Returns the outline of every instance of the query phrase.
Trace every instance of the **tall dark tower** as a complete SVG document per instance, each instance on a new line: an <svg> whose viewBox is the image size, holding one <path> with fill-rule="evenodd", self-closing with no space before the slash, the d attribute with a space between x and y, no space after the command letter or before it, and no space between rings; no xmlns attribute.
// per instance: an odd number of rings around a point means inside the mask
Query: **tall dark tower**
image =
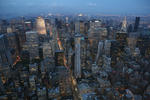
<svg viewBox="0 0 150 100"><path fill-rule="evenodd" d="M133 25L131 23L128 27L127 31L129 32L127 33L133 32Z"/></svg>
<svg viewBox="0 0 150 100"><path fill-rule="evenodd" d="M134 28L134 32L137 32L139 26L140 18L141 17L136 17Z"/></svg>

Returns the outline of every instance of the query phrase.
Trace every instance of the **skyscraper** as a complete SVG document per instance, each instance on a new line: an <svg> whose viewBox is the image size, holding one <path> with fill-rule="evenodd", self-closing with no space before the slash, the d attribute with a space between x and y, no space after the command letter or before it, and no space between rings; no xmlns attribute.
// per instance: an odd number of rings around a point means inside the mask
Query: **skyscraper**
<svg viewBox="0 0 150 100"><path fill-rule="evenodd" d="M58 66L64 66L64 51L60 50L56 50L55 53L55 65Z"/></svg>
<svg viewBox="0 0 150 100"><path fill-rule="evenodd" d="M44 19L42 17L38 17L36 20L36 29L38 33L38 34L45 35L46 35L46 28Z"/></svg>
<svg viewBox="0 0 150 100"><path fill-rule="evenodd" d="M102 24L101 20L91 20L90 23L90 28L99 28L103 25Z"/></svg>
<svg viewBox="0 0 150 100"><path fill-rule="evenodd" d="M127 45L127 36L128 36L126 32L117 32L116 35L116 40L119 42L120 46L120 50L123 51L125 46Z"/></svg>
<svg viewBox="0 0 150 100"><path fill-rule="evenodd" d="M43 45L42 49L43 47L43 57L44 59L48 57L52 57L53 55L52 54L52 50L51 43L49 42L44 42Z"/></svg>
<svg viewBox="0 0 150 100"><path fill-rule="evenodd" d="M98 60L102 53L104 44L101 40L98 45L98 49L96 57L96 64Z"/></svg>
<svg viewBox="0 0 150 100"><path fill-rule="evenodd" d="M131 23L128 27L127 31L128 33L133 32L133 25Z"/></svg>
<svg viewBox="0 0 150 100"><path fill-rule="evenodd" d="M10 50L12 60L13 64L16 60L18 55L19 57L19 42L18 35L15 33L8 33L10 34L6 34L7 40L8 38L8 43L9 47L8 47Z"/></svg>
<svg viewBox="0 0 150 100"><path fill-rule="evenodd" d="M9 47L7 37L4 35L0 35L0 75L3 74L7 77L9 74L10 70L9 66L13 64L12 61L10 51L8 47Z"/></svg>
<svg viewBox="0 0 150 100"><path fill-rule="evenodd" d="M121 31L126 32L127 30L127 24L126 17L125 17L122 23Z"/></svg>
<svg viewBox="0 0 150 100"><path fill-rule="evenodd" d="M134 32L130 33L128 39L127 37L127 42L129 49L130 47L131 52L135 49L137 44L138 34L137 32Z"/></svg>
<svg viewBox="0 0 150 100"><path fill-rule="evenodd" d="M140 19L140 17L136 17L134 28L134 32L137 32L138 30Z"/></svg>
<svg viewBox="0 0 150 100"><path fill-rule="evenodd" d="M81 40L81 35L80 34L76 34L75 37L75 68L74 73L76 78L82 77L81 76L81 64L80 51L80 46L81 48L80 44Z"/></svg>
<svg viewBox="0 0 150 100"><path fill-rule="evenodd" d="M30 60L34 59L38 59L39 57L39 43L38 36L37 32L33 31L30 31L26 32L26 42L23 47L23 50L25 50L29 51L30 56Z"/></svg>
<svg viewBox="0 0 150 100"><path fill-rule="evenodd" d="M84 21L77 21L75 24L75 33L80 33L85 34L85 25Z"/></svg>
<svg viewBox="0 0 150 100"><path fill-rule="evenodd" d="M110 56L110 53L111 49L110 51L111 44L111 40L105 40L104 43L104 50L106 55L109 56Z"/></svg>

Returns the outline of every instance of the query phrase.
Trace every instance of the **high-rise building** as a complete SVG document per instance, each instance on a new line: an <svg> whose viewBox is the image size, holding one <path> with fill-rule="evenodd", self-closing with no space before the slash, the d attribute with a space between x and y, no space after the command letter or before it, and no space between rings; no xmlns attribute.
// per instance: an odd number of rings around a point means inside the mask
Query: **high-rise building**
<svg viewBox="0 0 150 100"><path fill-rule="evenodd" d="M46 35L46 28L44 19L42 17L38 17L36 21L36 27L38 34L45 35Z"/></svg>
<svg viewBox="0 0 150 100"><path fill-rule="evenodd" d="M111 72L111 57L109 57L105 55L103 55L103 66L105 70L105 71L110 72Z"/></svg>
<svg viewBox="0 0 150 100"><path fill-rule="evenodd" d="M99 25L94 28L90 28L88 32L88 37L90 41L91 46L92 45L98 43L99 40L104 40L108 37L107 36L108 33L106 28L98 27Z"/></svg>
<svg viewBox="0 0 150 100"><path fill-rule="evenodd" d="M55 65L58 66L64 66L64 52L59 50L58 50L56 51L55 52Z"/></svg>
<svg viewBox="0 0 150 100"><path fill-rule="evenodd" d="M36 31L29 31L27 32L26 33L26 42L23 47L23 50L25 50L29 51L30 59L30 60L34 59L38 59L39 57L39 42L38 35Z"/></svg>
<svg viewBox="0 0 150 100"><path fill-rule="evenodd" d="M106 55L109 56L110 56L110 53L111 49L110 51L111 44L111 40L105 40L104 45L104 50Z"/></svg>
<svg viewBox="0 0 150 100"><path fill-rule="evenodd" d="M102 41L103 44L105 56L104 54L103 59L106 58L108 58L109 62L106 61L105 64L107 62L108 65L111 65L109 63L110 61L112 66L116 64L117 58L117 56L118 58L121 51L120 50L120 43L118 41L114 40L105 40L104 43Z"/></svg>
<svg viewBox="0 0 150 100"><path fill-rule="evenodd" d="M53 58L48 58L44 59L41 63L41 69L40 67L41 70L42 75L43 74L47 72L54 71L55 66L55 62Z"/></svg>
<svg viewBox="0 0 150 100"><path fill-rule="evenodd" d="M81 59L80 54L81 44L80 46L81 39L81 37L82 39L81 34L76 34L75 37L75 66L74 73L76 78L80 78L81 76Z"/></svg>
<svg viewBox="0 0 150 100"><path fill-rule="evenodd" d="M101 25L101 21L99 20L94 20L90 21L90 27L88 31L88 37L93 38L102 39L100 38L104 35L107 35L107 31L106 28L102 28Z"/></svg>
<svg viewBox="0 0 150 100"><path fill-rule="evenodd" d="M33 29L33 25L32 21L25 21L24 24L26 32L27 31L31 31Z"/></svg>
<svg viewBox="0 0 150 100"><path fill-rule="evenodd" d="M85 23L82 21L80 21L80 33L85 34Z"/></svg>
<svg viewBox="0 0 150 100"><path fill-rule="evenodd" d="M64 66L59 66L57 67L58 75L59 83L61 95L64 96L68 96L72 94L71 85L71 83L69 77L69 73L68 69Z"/></svg>
<svg viewBox="0 0 150 100"><path fill-rule="evenodd" d="M111 66L114 66L116 64L117 60L117 59L119 56L121 51L120 50L120 43L118 41L114 40L111 41L110 52L111 62Z"/></svg>
<svg viewBox="0 0 150 100"><path fill-rule="evenodd" d="M99 28L103 25L102 24L101 20L93 20L91 21L90 22L90 28Z"/></svg>
<svg viewBox="0 0 150 100"><path fill-rule="evenodd" d="M140 21L140 17L136 17L134 28L134 32L137 32L138 30L139 25Z"/></svg>
<svg viewBox="0 0 150 100"><path fill-rule="evenodd" d="M104 44L101 40L98 45L98 50L96 58L96 62L97 62L103 51L103 46Z"/></svg>
<svg viewBox="0 0 150 100"><path fill-rule="evenodd" d="M121 31L126 32L127 30L127 24L126 17L125 17L122 23Z"/></svg>
<svg viewBox="0 0 150 100"><path fill-rule="evenodd" d="M49 57L49 58L53 56L52 50L52 46L50 42L44 42L42 48L43 46L43 57L44 59L48 57Z"/></svg>
<svg viewBox="0 0 150 100"><path fill-rule="evenodd" d="M137 41L138 35L138 33L137 32L134 32L130 33L128 38L127 39L128 47L130 48L131 52L136 48Z"/></svg>
<svg viewBox="0 0 150 100"><path fill-rule="evenodd" d="M131 23L128 27L127 31L128 33L133 32L133 25Z"/></svg>
<svg viewBox="0 0 150 100"><path fill-rule="evenodd" d="M146 56L150 55L150 35L148 34L140 34L140 36L138 38L137 42L137 46L140 50L140 53L145 56Z"/></svg>
<svg viewBox="0 0 150 100"><path fill-rule="evenodd" d="M0 32L3 33L7 33L7 28L8 22L5 20L1 20L0 25L1 23L1 31Z"/></svg>
<svg viewBox="0 0 150 100"><path fill-rule="evenodd" d="M88 20L86 23L85 21L85 33L87 36L88 31L90 27L90 24Z"/></svg>
<svg viewBox="0 0 150 100"><path fill-rule="evenodd" d="M129 47L131 51L135 49L137 40L136 38L130 38L132 37L128 38L127 37L128 47Z"/></svg>
<svg viewBox="0 0 150 100"><path fill-rule="evenodd" d="M125 46L127 45L127 33L125 32L120 32L116 33L116 39L120 44L120 50L123 51Z"/></svg>
<svg viewBox="0 0 150 100"><path fill-rule="evenodd" d="M80 22L75 22L75 33L79 33L80 31Z"/></svg>
<svg viewBox="0 0 150 100"><path fill-rule="evenodd" d="M12 33L12 28L11 27L7 27L7 33Z"/></svg>
<svg viewBox="0 0 150 100"><path fill-rule="evenodd" d="M65 20L66 23L69 23L69 17L66 17Z"/></svg>
<svg viewBox="0 0 150 100"><path fill-rule="evenodd" d="M56 18L55 17L55 22L56 28L61 29L62 27L62 21L60 19Z"/></svg>
<svg viewBox="0 0 150 100"><path fill-rule="evenodd" d="M8 41L5 35L0 35L0 74L2 74L2 73L7 76L8 74L9 76L9 70L10 70L9 66L13 64L11 57L11 56L8 46Z"/></svg>
<svg viewBox="0 0 150 100"><path fill-rule="evenodd" d="M19 54L21 52L23 44L26 42L26 35L24 31L25 30L20 29L17 31L16 38L17 42L19 51Z"/></svg>
<svg viewBox="0 0 150 100"><path fill-rule="evenodd" d="M7 40L8 38L8 43L9 47L8 47L10 51L11 55L11 57L14 64L17 58L18 55L19 57L19 40L17 39L18 37L19 36L15 33L8 33L10 34L6 34Z"/></svg>
<svg viewBox="0 0 150 100"><path fill-rule="evenodd" d="M75 33L78 33L85 34L85 25L84 21L77 21L75 24Z"/></svg>

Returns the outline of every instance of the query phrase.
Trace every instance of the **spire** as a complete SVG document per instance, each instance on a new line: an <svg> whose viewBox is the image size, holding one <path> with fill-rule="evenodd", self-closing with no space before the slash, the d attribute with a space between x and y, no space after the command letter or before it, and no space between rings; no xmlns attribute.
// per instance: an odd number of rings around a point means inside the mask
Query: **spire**
<svg viewBox="0 0 150 100"><path fill-rule="evenodd" d="M127 24L126 15L122 23L121 31L126 32L127 30Z"/></svg>

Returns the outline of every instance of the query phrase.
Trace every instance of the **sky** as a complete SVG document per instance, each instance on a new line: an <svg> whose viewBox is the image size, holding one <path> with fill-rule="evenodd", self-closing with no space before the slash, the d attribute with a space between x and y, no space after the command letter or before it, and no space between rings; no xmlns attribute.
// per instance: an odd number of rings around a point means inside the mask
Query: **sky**
<svg viewBox="0 0 150 100"><path fill-rule="evenodd" d="M22 15L29 14L50 12L53 13L80 13L99 14L138 14L143 15L145 14L150 15L150 0L0 0L0 15L6 16L7 15L11 16L12 15Z"/></svg>

